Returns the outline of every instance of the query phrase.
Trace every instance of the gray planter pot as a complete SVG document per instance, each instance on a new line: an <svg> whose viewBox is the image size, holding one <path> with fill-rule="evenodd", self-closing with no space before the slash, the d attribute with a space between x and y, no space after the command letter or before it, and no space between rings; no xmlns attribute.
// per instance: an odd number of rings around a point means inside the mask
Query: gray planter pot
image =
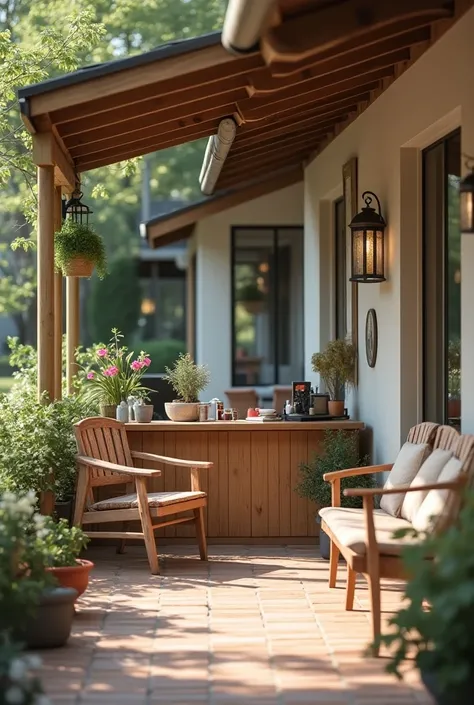
<svg viewBox="0 0 474 705"><path fill-rule="evenodd" d="M133 407L135 419L136 423L150 423L153 417L154 409L153 405L145 405L135 404Z"/></svg>
<svg viewBox="0 0 474 705"><path fill-rule="evenodd" d="M420 674L423 683L430 694L438 705L471 705L473 701L472 696L472 692L474 689L474 675L471 675L469 679L460 690L455 693L447 693L440 690L436 673L421 670Z"/></svg>
<svg viewBox="0 0 474 705"><path fill-rule="evenodd" d="M321 558L326 559L324 560L329 560L330 556L330 540L327 534L322 530L321 525L321 519L318 514L316 521L319 527L319 532L320 552Z"/></svg>
<svg viewBox="0 0 474 705"><path fill-rule="evenodd" d="M21 639L24 641L29 649L54 648L63 646L69 638L71 631L74 614L74 604L78 594L75 589L59 587L46 590L43 594L34 617L29 619Z"/></svg>

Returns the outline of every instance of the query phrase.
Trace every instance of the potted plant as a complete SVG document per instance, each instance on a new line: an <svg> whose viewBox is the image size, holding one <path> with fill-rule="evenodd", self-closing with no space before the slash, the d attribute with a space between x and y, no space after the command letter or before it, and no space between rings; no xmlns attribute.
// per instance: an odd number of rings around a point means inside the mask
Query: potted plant
<svg viewBox="0 0 474 705"><path fill-rule="evenodd" d="M367 466L369 459L367 455L361 458L359 452L359 431L327 430L319 453L314 455L310 461L299 465L300 479L296 489L299 495L315 503L318 509L324 507L331 506L331 485L323 480L324 474L332 471ZM346 497L342 495L343 489L361 487L370 488L374 486L374 475L363 475L356 477L350 477L341 479L341 507L362 507L362 497ZM330 541L326 533L320 528L320 552L322 558L329 559ZM321 521L318 513L315 518L320 527Z"/></svg>
<svg viewBox="0 0 474 705"><path fill-rule="evenodd" d="M449 341L448 348L448 419L459 419L461 415L461 353L460 340L458 339L453 341Z"/></svg>
<svg viewBox="0 0 474 705"><path fill-rule="evenodd" d="M94 565L91 561L79 558L80 554L90 540L80 527L70 527L66 519L60 519L57 523L50 517L44 517L42 536L38 538L38 550L43 552L46 569L62 587L69 587L75 589L78 593L77 597L81 596L86 590L88 585L90 572Z"/></svg>
<svg viewBox="0 0 474 705"><path fill-rule="evenodd" d="M248 313L254 315L259 313L262 311L265 294L259 287L257 282L253 280L248 280L240 285L237 290L237 301L242 304Z"/></svg>
<svg viewBox="0 0 474 705"><path fill-rule="evenodd" d="M127 347L121 345L122 334L115 327L112 331L112 337L108 345L98 344L92 351L92 360L89 353L82 355L80 382L84 382L83 393L88 401L99 405L101 415L116 418L116 407L123 401L127 402L130 397L137 397L152 391L141 384L142 376L151 364L151 358L143 350L136 358L133 351L129 352Z"/></svg>
<svg viewBox="0 0 474 705"><path fill-rule="evenodd" d="M133 410L136 423L149 423L153 420L154 407L152 404L148 404L145 402L149 401L149 396L145 393L139 393L135 396L135 400L133 406Z"/></svg>
<svg viewBox="0 0 474 705"><path fill-rule="evenodd" d="M21 645L15 642L6 634L1 634L0 639L0 705L15 703L23 705L52 705L51 701L46 696L39 677L35 672L42 666L41 658L35 655L25 655L22 651Z"/></svg>
<svg viewBox="0 0 474 705"><path fill-rule="evenodd" d="M178 358L175 362L173 368L165 368L167 374L164 377L170 384L178 396L176 400L170 403L165 403L165 410L169 418L173 421L196 421L199 417L198 404L199 406L199 394L208 386L210 379L210 374L206 366L195 364L190 354L180 354Z"/></svg>
<svg viewBox="0 0 474 705"><path fill-rule="evenodd" d="M102 239L89 224L77 222L68 217L64 222L60 230L55 233L54 240L54 249L55 265L58 271L62 271L64 276L83 277L91 277L95 266L99 278L103 279L107 273L106 257L104 244Z"/></svg>
<svg viewBox="0 0 474 705"><path fill-rule="evenodd" d="M330 399L328 406L329 415L337 417L344 415L344 406L345 390L353 385L355 381L356 353L356 347L348 340L339 339L328 342L325 352L314 353L311 360L313 371L319 374L321 378L325 383Z"/></svg>
<svg viewBox="0 0 474 705"><path fill-rule="evenodd" d="M471 491L467 497L456 524L441 533L419 536L420 542L405 549L404 558L407 574L411 577L406 585L404 606L389 621L390 633L381 636L377 643L387 645L390 649L391 657L387 670L401 677L400 667L408 657L419 670L424 683L439 705L471 705L474 686L474 555L472 548L474 541L474 496ZM426 556L435 556L435 560L426 560ZM408 530L410 534L417 536L416 531Z"/></svg>
<svg viewBox="0 0 474 705"><path fill-rule="evenodd" d="M41 545L47 534L48 530L45 517L36 512L36 497L34 491L21 495L5 492L0 497L0 633L6 634L18 642L24 642L30 648L62 647L69 637L74 613L74 603L78 594L75 589L55 586L54 578L46 569L44 552Z"/></svg>

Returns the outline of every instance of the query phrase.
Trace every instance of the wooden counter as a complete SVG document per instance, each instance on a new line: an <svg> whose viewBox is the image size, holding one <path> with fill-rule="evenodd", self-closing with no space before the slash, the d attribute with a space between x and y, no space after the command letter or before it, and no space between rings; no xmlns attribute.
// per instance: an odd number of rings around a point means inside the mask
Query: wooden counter
<svg viewBox="0 0 474 705"><path fill-rule="evenodd" d="M208 507L206 519L207 534L211 542L257 542L263 540L282 543L289 542L297 543L317 535L315 519L316 509L315 505L299 497L294 490L299 478L298 466L309 459L317 451L327 429L363 430L364 424L352 421L332 422L323 421L299 422L252 422L242 421L179 423L168 421L159 421L146 424L132 423L126 424L131 449L186 459L213 461L214 467L208 471L201 471L202 489L208 493ZM189 471L183 468L167 467L160 478L154 479L149 486L151 491L190 490ZM170 538L183 538L193 536L193 528L185 526L166 528L163 535Z"/></svg>

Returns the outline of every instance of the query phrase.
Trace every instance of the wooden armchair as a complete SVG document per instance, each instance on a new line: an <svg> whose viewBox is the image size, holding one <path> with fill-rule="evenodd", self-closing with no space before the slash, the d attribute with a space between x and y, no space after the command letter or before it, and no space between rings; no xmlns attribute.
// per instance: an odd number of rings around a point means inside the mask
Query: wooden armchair
<svg viewBox="0 0 474 705"><path fill-rule="evenodd" d="M368 489L349 489L344 491L345 496L361 496L364 508L349 510L340 509L338 515L328 513L341 505L341 480L345 477L390 471L393 464L388 464L335 471L324 475L324 479L331 483L332 497L332 507L321 511L323 530L329 535L331 542L329 586L335 588L339 557L342 552L347 564L346 610L352 610L357 572L363 574L368 580L374 638L380 634L381 623L380 578L405 579L401 552L406 540L393 540L393 532L399 528L410 528L410 523L374 509L374 497L409 492L436 490L451 490L454 497L459 498L463 485L473 472L474 436L460 436L454 428L432 424L421 424L410 430L408 442L429 443L433 449L450 450L462 462L462 472L457 479L450 482L426 484L415 487L406 486L387 489L380 488ZM454 520L459 504L452 502L450 506L450 521Z"/></svg>
<svg viewBox="0 0 474 705"><path fill-rule="evenodd" d="M208 462L176 459L130 450L124 425L116 420L100 417L84 419L75 425L75 432L78 449L78 478L73 523L84 528L86 525L140 520L142 531L87 531L88 536L99 538L116 538L122 540L140 538L144 540L151 573L159 574L159 564L154 531L162 527L183 523L195 523L201 560L207 560L207 548L203 517L203 512L207 502L207 495L200 490L199 470L212 468L213 462ZM190 468L190 492L147 492L146 478L160 476L162 470L134 467L134 459L152 464L178 466ZM127 487L122 495L95 502L94 488L108 485L129 485L134 484L135 492L128 492L131 488Z"/></svg>

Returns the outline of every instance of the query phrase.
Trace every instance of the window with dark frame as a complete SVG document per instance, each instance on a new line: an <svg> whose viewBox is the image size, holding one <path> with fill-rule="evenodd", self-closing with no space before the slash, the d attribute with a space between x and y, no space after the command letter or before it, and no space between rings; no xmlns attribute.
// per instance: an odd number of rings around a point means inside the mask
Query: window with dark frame
<svg viewBox="0 0 474 705"><path fill-rule="evenodd" d="M334 202L334 227L335 279L335 334L337 339L345 339L347 334L347 279L346 256L346 232L345 209L344 199L340 198Z"/></svg>
<svg viewBox="0 0 474 705"><path fill-rule="evenodd" d="M461 169L461 133L457 130L423 151L423 385L423 415L425 420L449 424L459 427L461 420L461 398L460 394L461 362L460 350L461 340L461 260L460 255L461 237L459 203L459 189Z"/></svg>
<svg viewBox="0 0 474 705"><path fill-rule="evenodd" d="M303 303L303 228L299 226L247 226L232 228L232 386L268 386L278 384L290 384L293 380L302 378L304 370Z"/></svg>

